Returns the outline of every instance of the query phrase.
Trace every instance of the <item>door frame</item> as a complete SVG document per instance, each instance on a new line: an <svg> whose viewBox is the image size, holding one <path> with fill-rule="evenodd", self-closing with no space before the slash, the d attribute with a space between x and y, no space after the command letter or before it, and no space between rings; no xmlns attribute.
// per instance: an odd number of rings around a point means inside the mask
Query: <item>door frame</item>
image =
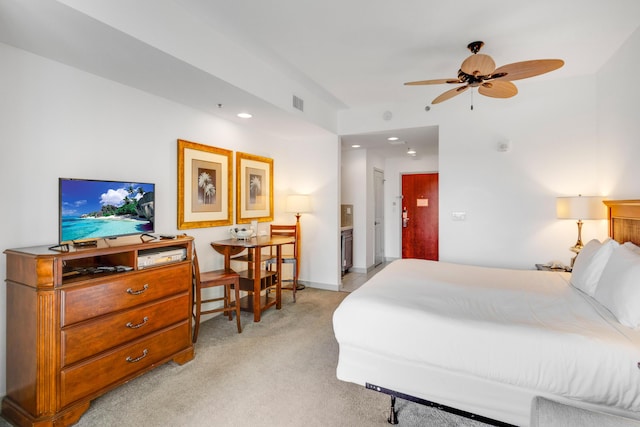
<svg viewBox="0 0 640 427"><path fill-rule="evenodd" d="M374 239L374 252L373 263L375 267L381 264L385 261L385 242L384 235L385 231L384 200L385 193L384 190L384 185L385 179L383 170L374 167L373 171L374 205L374 210L373 214L374 218L374 231L373 235ZM378 188L378 181L377 177L381 178L380 183ZM377 217L377 213L380 213L380 217Z"/></svg>

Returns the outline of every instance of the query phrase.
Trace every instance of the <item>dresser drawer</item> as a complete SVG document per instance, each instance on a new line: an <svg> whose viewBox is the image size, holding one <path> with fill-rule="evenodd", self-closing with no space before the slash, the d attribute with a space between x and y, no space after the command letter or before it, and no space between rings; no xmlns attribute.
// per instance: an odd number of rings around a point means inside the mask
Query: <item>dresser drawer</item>
<svg viewBox="0 0 640 427"><path fill-rule="evenodd" d="M133 272L101 278L81 286L66 288L61 291L61 326L66 326L88 319L156 300L171 295L189 290L191 286L190 273L191 264L187 262L159 269L152 269Z"/></svg>
<svg viewBox="0 0 640 427"><path fill-rule="evenodd" d="M185 292L182 294L111 315L100 317L94 320L73 325L62 330L61 337L62 365L66 366L104 351L136 339L153 332L190 318L189 306L191 306L189 294Z"/></svg>
<svg viewBox="0 0 640 427"><path fill-rule="evenodd" d="M61 406L64 407L84 397L92 395L105 388L118 383L130 377L143 370L163 361L168 357L191 345L189 333L189 323L187 321L161 332L152 334L146 338L128 345L113 350L95 359L89 360L61 370L60 397Z"/></svg>

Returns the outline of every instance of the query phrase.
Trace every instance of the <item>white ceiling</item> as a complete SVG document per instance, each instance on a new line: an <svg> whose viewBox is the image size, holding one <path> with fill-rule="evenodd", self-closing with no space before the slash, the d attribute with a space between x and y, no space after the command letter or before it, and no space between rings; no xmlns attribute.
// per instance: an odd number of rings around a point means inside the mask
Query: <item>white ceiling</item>
<svg viewBox="0 0 640 427"><path fill-rule="evenodd" d="M640 25L640 0L482 0L435 1L431 0L322 0L188 0L126 1L111 0L117 9L161 7L165 3L182 8L219 32L229 35L253 53L332 100L338 108L357 108L380 104L420 102L424 105L450 87L443 86L408 87L402 84L408 81L455 77L462 61L471 53L465 48L470 41L481 40L486 43L481 52L491 55L498 66L529 59L562 58L566 65L559 70L530 79L555 79L595 73ZM214 97L202 96L204 86L237 96L239 106L254 103L265 119L253 121L252 126L287 126L286 116L270 110L266 103L189 64L177 60L61 4L73 4L75 0L0 0L0 41L219 115ZM144 74L145 67L166 71L155 80L135 78ZM106 11L110 6L106 0L83 0L101 5ZM425 138L433 134L433 129L426 129ZM517 86L527 85L523 79ZM180 28L165 28L167 32Z"/></svg>
<svg viewBox="0 0 640 427"><path fill-rule="evenodd" d="M417 128L408 128L351 135L343 135L341 138L343 150L355 150L365 148L381 154L387 158L396 157L407 157L409 149L415 150L416 154L412 157L417 160L425 156L430 156L437 155L439 150L438 143L438 126L426 126ZM352 149L352 145L359 145L360 147ZM390 137L398 139L390 142Z"/></svg>
<svg viewBox="0 0 640 427"><path fill-rule="evenodd" d="M404 82L428 79L456 77L459 66L470 53L465 46L472 41L481 40L485 42L482 52L491 55L498 65L532 59L555 58L565 59L566 66L549 77L556 78L593 73L599 69L640 24L640 3L636 0L458 0L454 1L432 0L329 0L317 1L285 0L258 1L252 0L180 0L180 4L218 28L278 58L284 64L308 77L350 108L388 102L405 102L418 98L433 98L443 91L443 87L427 88L403 87Z"/></svg>

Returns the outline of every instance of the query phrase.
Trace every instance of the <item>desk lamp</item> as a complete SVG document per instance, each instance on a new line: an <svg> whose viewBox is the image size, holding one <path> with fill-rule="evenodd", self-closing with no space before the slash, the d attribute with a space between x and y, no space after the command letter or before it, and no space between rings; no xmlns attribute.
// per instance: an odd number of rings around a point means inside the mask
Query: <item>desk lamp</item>
<svg viewBox="0 0 640 427"><path fill-rule="evenodd" d="M296 219L296 226L298 238L297 247L298 254L302 253L300 245L301 240L300 217L302 213L311 212L311 201L309 195L293 194L287 196L285 202L285 212L295 213ZM297 290L301 290L304 289L304 285L298 283ZM300 265L296 265L299 272L300 270Z"/></svg>

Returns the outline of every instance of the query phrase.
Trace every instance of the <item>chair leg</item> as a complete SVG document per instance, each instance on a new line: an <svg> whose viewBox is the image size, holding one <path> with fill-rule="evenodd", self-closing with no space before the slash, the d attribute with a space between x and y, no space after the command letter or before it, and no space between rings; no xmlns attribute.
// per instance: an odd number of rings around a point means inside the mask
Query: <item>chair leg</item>
<svg viewBox="0 0 640 427"><path fill-rule="evenodd" d="M196 343L197 341L199 331L201 311L201 294L200 289L196 289L196 299L194 304L195 312L195 323L193 331L192 343Z"/></svg>
<svg viewBox="0 0 640 427"><path fill-rule="evenodd" d="M232 311L230 307L231 290L230 289L231 285L232 284L228 283L224 285L224 301L223 299L224 307L224 313L227 313L227 315L230 322L232 319Z"/></svg>
<svg viewBox="0 0 640 427"><path fill-rule="evenodd" d="M298 282L297 281L297 262L293 261L293 276L292 285L293 301L295 304L296 300L296 295Z"/></svg>
<svg viewBox="0 0 640 427"><path fill-rule="evenodd" d="M238 333L241 333L242 331L240 316L240 303L239 280L235 280L237 281L234 283L235 297L235 303L234 301L236 316L237 327ZM230 310L230 314L231 316L231 312Z"/></svg>

